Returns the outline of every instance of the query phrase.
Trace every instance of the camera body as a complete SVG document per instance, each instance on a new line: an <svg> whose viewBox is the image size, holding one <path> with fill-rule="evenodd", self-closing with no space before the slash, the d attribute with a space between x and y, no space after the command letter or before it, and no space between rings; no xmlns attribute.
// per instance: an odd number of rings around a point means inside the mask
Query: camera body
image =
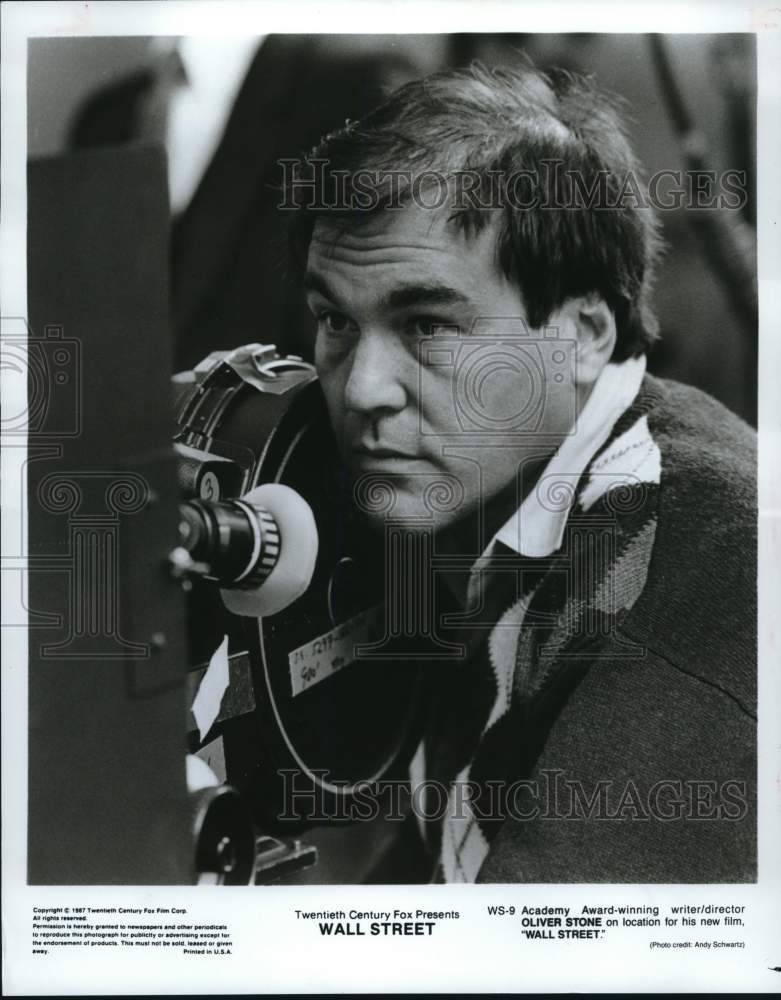
<svg viewBox="0 0 781 1000"><path fill-rule="evenodd" d="M575 393L566 389L571 386L576 360L576 340L562 337L557 327L544 327L541 332L533 331L520 318L477 318L469 331L449 326L437 327L433 335L422 339L419 345L421 410L425 410L426 371L435 368L451 379L454 436L477 436L481 439L496 437L505 443L514 436L527 438L544 432L548 407L557 407L557 421L574 428L576 415ZM421 435L432 433L421 423Z"/></svg>
<svg viewBox="0 0 781 1000"><path fill-rule="evenodd" d="M227 635L229 685L212 724L205 730L190 723L189 752L209 755L209 747L219 740L225 778L249 803L256 825L266 833L283 836L308 825L350 818L352 797L366 783L404 766L418 742L421 705L417 664L361 657L360 646L382 637L384 589L382 538L373 539L353 503L314 368L299 358L280 356L272 345L251 344L231 351L214 352L192 371L175 375L177 433L175 437L182 500L192 504L245 505L254 493L287 487L310 507L319 541L311 584L290 604L268 613L238 610L213 583L213 573L191 578L188 596L191 692L194 698L212 657ZM290 522L291 500L273 513L279 523L283 558L304 556L304 540Z"/></svg>

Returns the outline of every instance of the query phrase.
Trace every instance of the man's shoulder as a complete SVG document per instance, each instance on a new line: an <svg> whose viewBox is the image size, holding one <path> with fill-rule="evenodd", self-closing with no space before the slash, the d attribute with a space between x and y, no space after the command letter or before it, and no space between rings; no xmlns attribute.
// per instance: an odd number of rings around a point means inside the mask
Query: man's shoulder
<svg viewBox="0 0 781 1000"><path fill-rule="evenodd" d="M750 506L754 506L754 491L756 471L756 432L743 420L711 396L695 387L648 375L644 379L634 407L647 413L649 427L666 460L664 470L667 478L683 475L688 476L695 472L702 474L709 485L719 491L734 494L734 501L748 500Z"/></svg>
<svg viewBox="0 0 781 1000"><path fill-rule="evenodd" d="M719 569L718 579L738 583L734 573L750 565L755 579L757 497L756 492L756 432L720 403L700 390L667 380L646 377L637 400L646 417L650 435L659 452L660 465L655 557L674 560L680 579L687 583L691 574L698 578L706 567ZM685 563L675 552L682 545L690 558Z"/></svg>
<svg viewBox="0 0 781 1000"><path fill-rule="evenodd" d="M756 879L756 732L753 719L723 691L681 671L651 651L625 659L618 648L625 637L616 635L569 697L554 722L527 782L534 810L514 811L497 835L479 875L479 882L742 882Z"/></svg>
<svg viewBox="0 0 781 1000"><path fill-rule="evenodd" d="M624 632L653 651L677 669L727 692L751 712L755 703L756 650L756 434L747 424L705 393L674 382L648 377L644 382L636 404L644 410L653 440L660 452L660 473L655 512L655 534L645 588L622 624Z"/></svg>

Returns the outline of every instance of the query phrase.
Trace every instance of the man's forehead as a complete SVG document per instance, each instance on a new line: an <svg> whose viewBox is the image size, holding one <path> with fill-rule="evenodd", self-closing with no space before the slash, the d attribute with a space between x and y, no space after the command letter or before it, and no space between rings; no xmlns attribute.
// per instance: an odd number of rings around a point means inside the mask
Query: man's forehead
<svg viewBox="0 0 781 1000"><path fill-rule="evenodd" d="M406 206L396 209L385 209L363 215L330 218L326 216L317 219L310 244L310 258L337 258L354 252L366 254L396 250L458 256L468 251L472 253L484 249L491 252L495 246L498 233L498 218L490 221L478 235L468 234L450 212L442 209L430 210L415 206Z"/></svg>

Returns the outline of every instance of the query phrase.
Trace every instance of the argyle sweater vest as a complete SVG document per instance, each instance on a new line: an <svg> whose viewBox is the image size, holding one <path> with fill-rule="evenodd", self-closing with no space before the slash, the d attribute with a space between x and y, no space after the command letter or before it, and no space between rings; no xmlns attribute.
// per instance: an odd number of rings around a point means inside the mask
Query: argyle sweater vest
<svg viewBox="0 0 781 1000"><path fill-rule="evenodd" d="M736 417L700 391L646 376L635 400L577 482L546 483L550 504L568 504L569 513L561 547L547 559L523 558L500 546L481 581L482 614L493 622L467 658L435 674L431 721L423 745L426 780L448 790L446 806L424 832L436 866L434 880L530 882L746 881L755 878L755 675L756 577L754 433Z"/></svg>

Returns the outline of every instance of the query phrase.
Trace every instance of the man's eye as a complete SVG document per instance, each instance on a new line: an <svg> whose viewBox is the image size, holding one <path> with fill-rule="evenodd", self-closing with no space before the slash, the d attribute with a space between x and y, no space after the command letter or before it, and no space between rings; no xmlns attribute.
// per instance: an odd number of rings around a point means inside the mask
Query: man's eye
<svg viewBox="0 0 781 1000"><path fill-rule="evenodd" d="M441 317L421 315L412 318L410 325L410 331L413 335L421 337L426 337L443 334L457 335L459 332L459 326L450 320L445 319Z"/></svg>
<svg viewBox="0 0 781 1000"><path fill-rule="evenodd" d="M351 327L350 320L345 315L332 311L325 311L318 316L318 325L330 334L342 334L347 332Z"/></svg>

